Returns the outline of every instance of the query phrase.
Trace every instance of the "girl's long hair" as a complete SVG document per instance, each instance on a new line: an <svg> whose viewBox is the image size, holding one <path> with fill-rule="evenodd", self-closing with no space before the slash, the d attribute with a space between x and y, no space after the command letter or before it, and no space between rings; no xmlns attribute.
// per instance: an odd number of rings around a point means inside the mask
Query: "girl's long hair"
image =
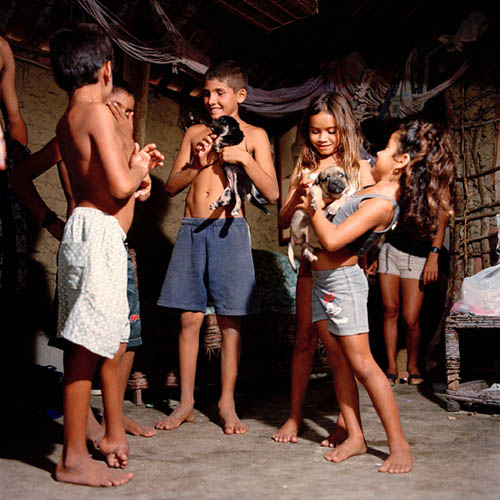
<svg viewBox="0 0 500 500"><path fill-rule="evenodd" d="M310 118L315 115L324 112L331 114L335 120L339 137L338 149L336 153L340 160L340 165L349 176L350 182L357 190L361 187L359 169L360 154L363 144L363 136L359 124L347 99L341 94L337 92L324 92L313 99L306 109L301 123L299 127L299 132L304 142L297 164L299 175L303 169L315 170L319 166L320 156L311 143L309 137Z"/></svg>
<svg viewBox="0 0 500 500"><path fill-rule="evenodd" d="M452 214L451 199L456 173L451 136L448 130L443 126L418 119L406 122L401 125L398 132L399 154L407 153L410 157L410 161L400 179L401 193L399 203L401 210L401 220L415 231L415 235L427 238L436 233L438 212L440 208Z"/></svg>

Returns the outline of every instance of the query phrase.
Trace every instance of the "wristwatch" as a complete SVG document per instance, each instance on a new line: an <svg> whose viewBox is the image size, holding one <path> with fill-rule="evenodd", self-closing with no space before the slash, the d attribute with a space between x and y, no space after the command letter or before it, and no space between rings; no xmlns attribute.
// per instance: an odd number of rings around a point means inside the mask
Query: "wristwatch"
<svg viewBox="0 0 500 500"><path fill-rule="evenodd" d="M432 246L430 251L433 253L435 253L439 254L441 250L439 247L433 246Z"/></svg>

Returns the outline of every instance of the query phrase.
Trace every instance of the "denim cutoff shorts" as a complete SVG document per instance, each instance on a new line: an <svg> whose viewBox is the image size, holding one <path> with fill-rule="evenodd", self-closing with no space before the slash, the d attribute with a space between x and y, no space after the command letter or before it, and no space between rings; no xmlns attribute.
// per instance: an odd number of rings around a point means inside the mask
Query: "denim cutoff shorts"
<svg viewBox="0 0 500 500"><path fill-rule="evenodd" d="M127 296L129 307L130 334L127 348L133 348L142 346L141 329L140 305L136 277L132 259L129 252L128 254L127 267Z"/></svg>
<svg viewBox="0 0 500 500"><path fill-rule="evenodd" d="M368 299L368 283L363 270L357 265L328 270L313 270L312 313L312 323L328 319L330 333L340 336L353 335L369 332L367 303Z"/></svg>

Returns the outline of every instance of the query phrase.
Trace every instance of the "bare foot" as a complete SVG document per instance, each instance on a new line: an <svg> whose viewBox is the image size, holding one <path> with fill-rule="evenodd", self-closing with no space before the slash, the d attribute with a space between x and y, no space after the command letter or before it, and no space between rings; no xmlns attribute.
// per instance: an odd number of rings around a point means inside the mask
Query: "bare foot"
<svg viewBox="0 0 500 500"><path fill-rule="evenodd" d="M104 436L99 443L99 449L106 458L106 461L110 468L125 468L128 463L129 448L128 441L123 432L123 440L112 440L108 437Z"/></svg>
<svg viewBox="0 0 500 500"><path fill-rule="evenodd" d="M178 428L182 423L187 422L194 422L194 413L193 406L184 406L180 405L174 409L174 410L164 421L160 421L155 424L155 429L168 430L172 430Z"/></svg>
<svg viewBox="0 0 500 500"><path fill-rule="evenodd" d="M89 407L89 412L87 417L86 438L89 446L91 446L94 448L98 448L98 444L101 440L105 434L105 430L103 426L97 421L91 409Z"/></svg>
<svg viewBox="0 0 500 500"><path fill-rule="evenodd" d="M129 417L122 413L122 420L125 432L136 436L149 437L156 435L156 430L151 427L143 426Z"/></svg>
<svg viewBox="0 0 500 500"><path fill-rule="evenodd" d="M386 459L382 466L377 470L380 472L386 472L394 474L403 473L407 473L411 471L413 467L413 456L409 448L406 447L401 449L391 450L390 456Z"/></svg>
<svg viewBox="0 0 500 500"><path fill-rule="evenodd" d="M290 416L285 423L281 427L272 437L273 440L280 443L287 443L289 442L294 443L298 443L298 433L302 424L302 419L298 420Z"/></svg>
<svg viewBox="0 0 500 500"><path fill-rule="evenodd" d="M228 435L237 434L245 434L248 430L248 426L240 421L235 411L234 407L230 407L226 408L222 407L219 407L219 415L221 423L224 433Z"/></svg>
<svg viewBox="0 0 500 500"><path fill-rule="evenodd" d="M57 481L90 486L101 487L119 486L129 482L133 477L134 474L108 468L104 463L96 461L88 457L87 459L79 460L75 466L64 465L62 457L56 468L55 477Z"/></svg>
<svg viewBox="0 0 500 500"><path fill-rule="evenodd" d="M332 433L325 439L319 444L324 447L334 448L339 445L347 439L347 431L342 427L337 424L333 433Z"/></svg>
<svg viewBox="0 0 500 500"><path fill-rule="evenodd" d="M408 377L408 384L411 385L419 385L423 383L424 381L423 377L418 372L416 373L410 373Z"/></svg>
<svg viewBox="0 0 500 500"><path fill-rule="evenodd" d="M340 444L325 454L324 457L327 461L335 462L336 463L341 462L353 456L360 455L366 453L367 449L366 443L363 439L359 440L357 439L347 438Z"/></svg>

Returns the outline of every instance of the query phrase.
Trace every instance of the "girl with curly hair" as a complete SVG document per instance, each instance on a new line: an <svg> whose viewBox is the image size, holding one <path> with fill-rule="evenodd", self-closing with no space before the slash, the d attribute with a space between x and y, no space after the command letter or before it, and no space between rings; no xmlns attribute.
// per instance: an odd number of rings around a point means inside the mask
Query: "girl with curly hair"
<svg viewBox="0 0 500 500"><path fill-rule="evenodd" d="M438 276L438 260L449 219L449 207L438 207L438 218L427 219L428 210L435 210L438 200L428 199L427 188L432 176L427 170L425 162L419 161L414 168L422 170L418 175L414 175L416 182L407 186L407 197L399 202L401 213L396 229L388 233L380 250L378 261L373 262L377 269L383 306L383 329L387 359L386 375L392 386L398 379L397 353L398 321L401 314L408 356L407 363L408 377L401 377L399 382L417 385L424 381L418 365L421 331L419 318L424 298L424 286L437 280ZM450 194L446 187L442 190L436 189L449 204Z"/></svg>
<svg viewBox="0 0 500 500"><path fill-rule="evenodd" d="M454 161L449 133L443 128L421 120L415 120L404 124L391 136L385 149L377 153L377 159L372 172L376 184L353 195L339 211L331 224L320 209L314 211L310 205L310 196L304 196L298 207L306 210L324 250L317 254L318 260L312 264L313 284L312 312L313 321L326 348L328 361L333 373L337 400L346 425L347 439L325 454L325 459L335 463L366 452L367 448L361 424L359 397L356 379L365 387L386 431L390 453L380 468L380 472L407 473L413 468L413 457L401 426L396 400L387 378L374 359L369 348L367 303L368 287L365 275L357 261L380 237L394 226L399 214L398 200L405 208L405 216L415 232L426 234L436 231L439 209L450 211L449 187L454 179Z"/></svg>

